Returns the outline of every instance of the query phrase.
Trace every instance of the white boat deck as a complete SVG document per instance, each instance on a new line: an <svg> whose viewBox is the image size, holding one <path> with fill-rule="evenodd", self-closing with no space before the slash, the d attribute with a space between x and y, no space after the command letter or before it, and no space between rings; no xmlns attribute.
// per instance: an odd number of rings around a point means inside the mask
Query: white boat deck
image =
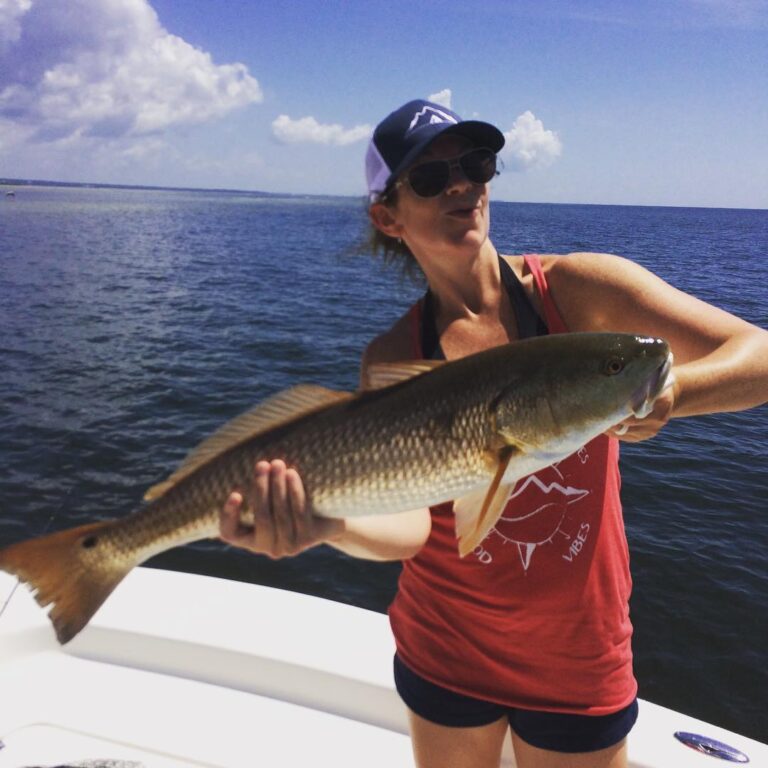
<svg viewBox="0 0 768 768"><path fill-rule="evenodd" d="M277 766L390 767L413 765L403 708L392 686L391 661L394 650L386 616L308 596L259 586L139 567L119 586L88 627L64 649L57 644L48 620L24 587L16 590L0 620L0 768L67 765L85 761L124 761L124 768ZM639 720L629 740L632 768L714 768L725 763L681 745L673 737L674 730L693 731L726 742L750 755L752 766L768 766L767 746L643 701ZM0 572L0 607L14 588L15 580ZM506 754L503 765L514 766L512 756Z"/></svg>

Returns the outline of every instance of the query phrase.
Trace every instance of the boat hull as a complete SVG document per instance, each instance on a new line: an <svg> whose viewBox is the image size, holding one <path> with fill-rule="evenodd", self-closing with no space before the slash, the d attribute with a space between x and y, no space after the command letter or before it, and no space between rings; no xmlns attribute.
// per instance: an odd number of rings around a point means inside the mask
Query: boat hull
<svg viewBox="0 0 768 768"><path fill-rule="evenodd" d="M146 767L283 765L388 766L413 765L405 711L392 685L391 663L394 647L386 616L326 600L262 586L140 567L128 576L86 629L66 648L59 646L44 614L23 586L15 590L15 579L0 573L0 607L13 592L0 621L0 766L51 765L106 758ZM641 700L639 721L629 738L631 768L715 768L711 756L692 750L673 738L676 731L700 733L749 754L753 765L768 765L768 746ZM502 765L512 768L515 762L508 749Z"/></svg>

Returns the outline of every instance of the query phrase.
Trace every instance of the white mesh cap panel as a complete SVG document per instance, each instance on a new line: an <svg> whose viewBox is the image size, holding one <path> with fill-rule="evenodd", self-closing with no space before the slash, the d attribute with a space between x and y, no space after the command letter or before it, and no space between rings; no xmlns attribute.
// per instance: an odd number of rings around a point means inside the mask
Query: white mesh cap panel
<svg viewBox="0 0 768 768"><path fill-rule="evenodd" d="M378 196L385 190L386 183L391 173L391 171L378 150L373 141L371 141L367 149L365 161L367 183L369 195L369 199L374 202Z"/></svg>

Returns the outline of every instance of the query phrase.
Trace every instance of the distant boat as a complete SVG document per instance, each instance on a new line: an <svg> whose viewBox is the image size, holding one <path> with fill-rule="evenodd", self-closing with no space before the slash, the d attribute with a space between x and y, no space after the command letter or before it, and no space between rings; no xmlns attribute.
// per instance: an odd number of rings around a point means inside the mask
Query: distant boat
<svg viewBox="0 0 768 768"><path fill-rule="evenodd" d="M5 196L7 198L15 198L15 191L10 190L12 191L6 191Z"/></svg>

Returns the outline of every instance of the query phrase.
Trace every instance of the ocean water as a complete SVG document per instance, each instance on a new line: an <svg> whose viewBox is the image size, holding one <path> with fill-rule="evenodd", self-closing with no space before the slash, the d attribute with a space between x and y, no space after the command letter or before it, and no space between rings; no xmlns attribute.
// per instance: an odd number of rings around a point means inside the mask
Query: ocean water
<svg viewBox="0 0 768 768"><path fill-rule="evenodd" d="M369 339L388 326L423 290L358 250L364 235L364 209L360 200L279 198L234 193L31 187L0 203L0 546L40 533L132 511L148 486L165 476L200 439L226 420L274 392L301 381L351 389L356 386L360 354ZM623 493L634 580L635 665L642 697L768 741L768 407L745 412L674 421L655 440L622 449ZM609 250L637 261L680 288L766 328L768 320L768 211L495 203L491 236L502 253ZM399 566L356 561L323 547L279 563L207 542L163 553L152 565L280 586L384 611L395 589Z"/></svg>

